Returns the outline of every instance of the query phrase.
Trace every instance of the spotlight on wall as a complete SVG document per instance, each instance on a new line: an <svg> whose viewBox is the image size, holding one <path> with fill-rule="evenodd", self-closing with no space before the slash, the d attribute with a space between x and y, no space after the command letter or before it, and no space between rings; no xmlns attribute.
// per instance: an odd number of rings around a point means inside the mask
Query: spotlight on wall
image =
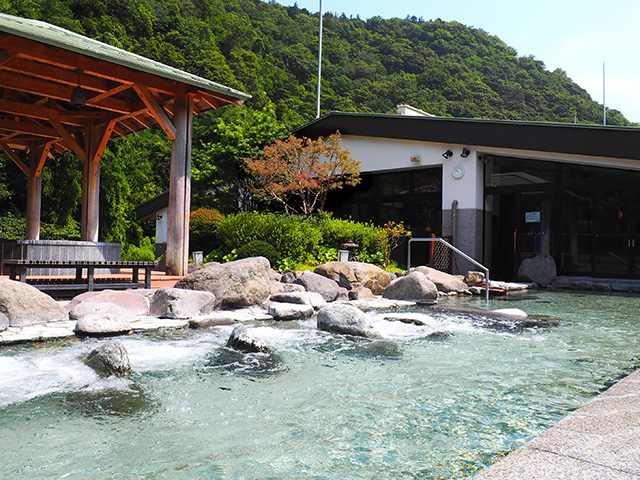
<svg viewBox="0 0 640 480"><path fill-rule="evenodd" d="M410 157L410 159L412 163L420 163L421 161L421 157L418 155Z"/></svg>
<svg viewBox="0 0 640 480"><path fill-rule="evenodd" d="M453 155L453 152L450 150L448 150L441 155L446 159L447 159Z"/></svg>
<svg viewBox="0 0 640 480"><path fill-rule="evenodd" d="M467 158L470 154L471 153L469 149L465 147L462 151L460 156L463 158Z"/></svg>

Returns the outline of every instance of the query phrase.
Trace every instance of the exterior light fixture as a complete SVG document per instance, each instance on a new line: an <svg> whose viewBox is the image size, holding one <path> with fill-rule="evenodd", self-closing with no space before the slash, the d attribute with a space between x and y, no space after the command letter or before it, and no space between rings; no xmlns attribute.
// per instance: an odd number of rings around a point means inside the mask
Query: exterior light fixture
<svg viewBox="0 0 640 480"><path fill-rule="evenodd" d="M446 159L447 159L453 155L453 152L451 150L447 150L441 155Z"/></svg>
<svg viewBox="0 0 640 480"><path fill-rule="evenodd" d="M470 154L471 153L469 149L465 147L462 151L460 156L463 158L467 158Z"/></svg>
<svg viewBox="0 0 640 480"><path fill-rule="evenodd" d="M414 156L413 155L410 159L412 163L420 163L421 161L421 157L418 155Z"/></svg>

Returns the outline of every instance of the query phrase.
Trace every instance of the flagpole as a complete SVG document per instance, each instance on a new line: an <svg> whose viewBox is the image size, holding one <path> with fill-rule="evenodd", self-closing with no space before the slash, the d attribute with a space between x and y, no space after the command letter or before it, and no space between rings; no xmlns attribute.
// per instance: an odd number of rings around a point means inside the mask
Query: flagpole
<svg viewBox="0 0 640 480"><path fill-rule="evenodd" d="M605 92L605 63L603 60L603 125L606 125L606 111Z"/></svg>
<svg viewBox="0 0 640 480"><path fill-rule="evenodd" d="M318 65L318 73L317 96L317 113L316 118L320 118L320 109L321 87L321 72L322 50L323 21L323 1L321 0L319 2L319 42Z"/></svg>

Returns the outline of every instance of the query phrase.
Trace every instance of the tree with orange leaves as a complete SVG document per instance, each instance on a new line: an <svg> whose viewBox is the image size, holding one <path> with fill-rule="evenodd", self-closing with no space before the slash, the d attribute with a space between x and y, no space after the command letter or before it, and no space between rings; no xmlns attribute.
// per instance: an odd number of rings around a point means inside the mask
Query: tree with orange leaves
<svg viewBox="0 0 640 480"><path fill-rule="evenodd" d="M299 138L292 135L286 141L279 140L263 149L263 157L246 159L247 171L252 177L254 184L252 191L263 198L274 201L283 205L287 213L299 213L308 215L317 210L323 209L329 191L339 189L346 185L353 186L360 182L360 162L352 158L348 150L342 146L340 133L338 132L325 138L320 136L316 141L305 137Z"/></svg>

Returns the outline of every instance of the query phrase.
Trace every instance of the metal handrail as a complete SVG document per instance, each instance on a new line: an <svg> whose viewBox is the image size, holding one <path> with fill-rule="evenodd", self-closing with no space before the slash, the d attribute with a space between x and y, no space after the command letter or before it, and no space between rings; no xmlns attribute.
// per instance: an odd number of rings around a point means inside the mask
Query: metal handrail
<svg viewBox="0 0 640 480"><path fill-rule="evenodd" d="M488 303L489 297L489 288L490 286L489 269L471 257L441 238L410 238L408 244L408 249L407 270L411 268L411 242L438 242L443 244L449 248L449 249L458 254L468 261L480 268L485 272L485 281L486 285L485 290L485 298Z"/></svg>

